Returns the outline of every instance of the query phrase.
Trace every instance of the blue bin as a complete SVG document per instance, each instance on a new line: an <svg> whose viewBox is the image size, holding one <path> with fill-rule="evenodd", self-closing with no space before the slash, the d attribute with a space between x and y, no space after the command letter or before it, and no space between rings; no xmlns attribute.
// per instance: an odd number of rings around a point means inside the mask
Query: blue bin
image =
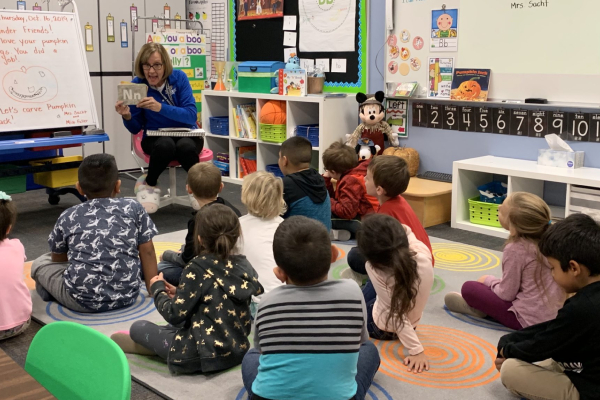
<svg viewBox="0 0 600 400"><path fill-rule="evenodd" d="M210 133L216 135L229 136L229 116L223 117L209 117L210 127Z"/></svg>
<svg viewBox="0 0 600 400"><path fill-rule="evenodd" d="M319 146L319 124L310 124L308 125L298 125L296 128L296 136L306 137L311 143L314 148Z"/></svg>
<svg viewBox="0 0 600 400"><path fill-rule="evenodd" d="M502 204L505 199L506 199L507 195L507 188L503 186L503 183L498 181L494 181L480 186L478 188L479 191L484 191L484 192L489 190L491 193L495 193L500 194L500 196L496 196L492 198L480 194L480 201L482 202L498 204Z"/></svg>

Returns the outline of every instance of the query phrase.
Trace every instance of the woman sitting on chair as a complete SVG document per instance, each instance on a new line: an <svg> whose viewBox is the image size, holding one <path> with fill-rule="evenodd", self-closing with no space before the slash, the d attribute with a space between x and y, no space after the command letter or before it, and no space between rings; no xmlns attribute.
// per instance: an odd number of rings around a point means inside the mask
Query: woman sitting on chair
<svg viewBox="0 0 600 400"><path fill-rule="evenodd" d="M148 97L144 98L135 106L125 106L121 100L116 103L115 109L122 116L125 127L133 134L138 134L140 130L144 131L141 146L145 154L150 156L147 176L143 175L138 179L135 190L139 201L149 213L156 211L161 190L156 187L159 176L173 160L178 161L186 172L199 161L199 155L203 148L204 140L200 137L183 137L147 136L146 131L164 128L196 128L197 112L196 105L191 86L185 73L179 70L174 70L166 49L161 45L153 42L143 45L135 61L135 77L132 82L148 84ZM144 201L142 197L144 191L148 192Z"/></svg>

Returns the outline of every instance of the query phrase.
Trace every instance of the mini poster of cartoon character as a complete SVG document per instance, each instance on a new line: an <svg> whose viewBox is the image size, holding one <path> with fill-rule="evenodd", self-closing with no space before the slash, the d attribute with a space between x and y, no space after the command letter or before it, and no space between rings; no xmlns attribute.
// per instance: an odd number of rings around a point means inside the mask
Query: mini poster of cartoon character
<svg viewBox="0 0 600 400"><path fill-rule="evenodd" d="M387 99L386 101L385 114L386 112L385 121L389 124L391 128L393 133L397 133L399 138L408 138L408 127L407 120L408 116L407 112L408 108L408 100Z"/></svg>
<svg viewBox="0 0 600 400"><path fill-rule="evenodd" d="M435 52L456 52L458 49L458 9L446 9L444 7L440 10L432 10L431 41L430 51Z"/></svg>
<svg viewBox="0 0 600 400"><path fill-rule="evenodd" d="M237 18L238 20L261 19L283 17L283 6L284 0L237 0L238 7Z"/></svg>
<svg viewBox="0 0 600 400"><path fill-rule="evenodd" d="M427 77L428 87L427 96L431 98L450 98L452 83L454 58L429 58L428 79Z"/></svg>

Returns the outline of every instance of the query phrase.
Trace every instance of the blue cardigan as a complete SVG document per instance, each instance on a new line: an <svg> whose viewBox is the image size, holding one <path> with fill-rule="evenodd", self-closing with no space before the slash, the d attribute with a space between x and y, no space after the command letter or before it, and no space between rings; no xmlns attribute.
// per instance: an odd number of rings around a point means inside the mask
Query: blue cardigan
<svg viewBox="0 0 600 400"><path fill-rule="evenodd" d="M163 105L159 113L153 111L144 109L140 109L135 106L130 106L130 110L132 118L129 121L123 120L125 127L133 134L137 134L140 130L144 129L144 137L146 134L146 130L156 130L160 128L181 127L192 128L196 128L197 114L196 104L190 83L185 73L179 70L173 70L172 74L167 78L172 91L172 98L175 106L169 105L157 90L151 88L146 80L136 77L131 81L134 83L143 83L148 85L148 96L154 98ZM163 94L167 99L166 88L163 88Z"/></svg>

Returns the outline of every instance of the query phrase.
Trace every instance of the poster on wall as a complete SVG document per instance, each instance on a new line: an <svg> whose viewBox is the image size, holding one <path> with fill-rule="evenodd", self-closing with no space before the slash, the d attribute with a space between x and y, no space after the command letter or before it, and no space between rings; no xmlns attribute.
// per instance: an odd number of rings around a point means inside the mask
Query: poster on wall
<svg viewBox="0 0 600 400"><path fill-rule="evenodd" d="M456 52L458 49L458 9L446 9L444 5L441 10L432 10L431 31L431 45L430 51L435 52Z"/></svg>
<svg viewBox="0 0 600 400"><path fill-rule="evenodd" d="M354 52L356 46L355 41L356 19L356 0L298 0L299 14L299 32L300 36L299 43L299 52Z"/></svg>
<svg viewBox="0 0 600 400"><path fill-rule="evenodd" d="M434 98L450 98L452 82L454 58L429 58L428 80L427 97Z"/></svg>
<svg viewBox="0 0 600 400"><path fill-rule="evenodd" d="M237 11L238 21L245 20L263 19L283 17L283 4L284 0L239 0L239 8Z"/></svg>
<svg viewBox="0 0 600 400"><path fill-rule="evenodd" d="M407 112L408 108L408 100L403 100L387 99L385 112L386 114L385 119L392 129L392 133L397 133L399 138L404 139L408 138L408 123L407 125L408 116Z"/></svg>

